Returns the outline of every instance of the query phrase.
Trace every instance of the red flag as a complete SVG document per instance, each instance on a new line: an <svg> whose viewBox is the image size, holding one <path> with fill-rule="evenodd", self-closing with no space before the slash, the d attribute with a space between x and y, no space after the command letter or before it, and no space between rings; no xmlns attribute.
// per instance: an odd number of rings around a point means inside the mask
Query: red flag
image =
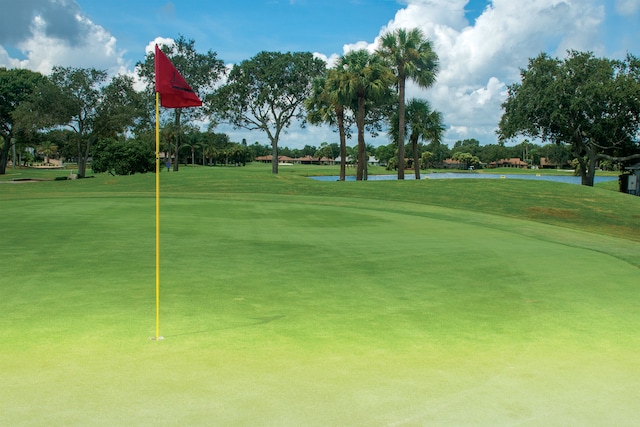
<svg viewBox="0 0 640 427"><path fill-rule="evenodd" d="M155 81L156 90L160 95L160 104L166 108L177 108L201 106L202 102L197 95L180 74L171 62L156 44L155 49L155 73L156 83Z"/></svg>

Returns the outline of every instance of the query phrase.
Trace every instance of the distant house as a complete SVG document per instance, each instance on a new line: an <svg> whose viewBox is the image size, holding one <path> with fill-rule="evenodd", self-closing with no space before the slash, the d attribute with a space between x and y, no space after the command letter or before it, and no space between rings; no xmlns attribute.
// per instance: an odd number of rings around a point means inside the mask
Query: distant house
<svg viewBox="0 0 640 427"><path fill-rule="evenodd" d="M549 159L545 157L541 157L540 160L540 168L543 169L555 169L559 167L558 163L550 161Z"/></svg>
<svg viewBox="0 0 640 427"><path fill-rule="evenodd" d="M263 163L271 163L272 161L272 155L269 155L265 156L260 156L256 157L255 161ZM278 156L278 163L281 164L286 164L293 163L295 159L285 156Z"/></svg>
<svg viewBox="0 0 640 427"><path fill-rule="evenodd" d="M503 159L489 163L489 168L508 167L526 169L528 166L528 164L519 158L511 158L507 159Z"/></svg>
<svg viewBox="0 0 640 427"><path fill-rule="evenodd" d="M440 167L446 169L464 169L466 166L466 164L457 160L454 160L450 158L446 158L441 164Z"/></svg>

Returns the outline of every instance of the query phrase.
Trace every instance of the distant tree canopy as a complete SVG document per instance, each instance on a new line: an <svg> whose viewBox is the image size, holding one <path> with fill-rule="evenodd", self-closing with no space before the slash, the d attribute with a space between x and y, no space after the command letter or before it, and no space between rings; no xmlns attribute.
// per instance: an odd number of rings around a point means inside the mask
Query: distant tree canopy
<svg viewBox="0 0 640 427"><path fill-rule="evenodd" d="M596 166L617 167L640 157L640 60L629 54L623 61L598 58L591 53L572 51L562 60L543 54L530 60L526 69L521 70L521 82L509 86L496 144L482 145L474 138L457 141L451 149L441 141L445 128L442 115L421 99L405 101L403 92L407 79L426 89L434 83L438 68L438 57L421 31L402 29L385 34L378 52L352 51L342 56L331 69L311 52L262 52L232 67L225 85L217 86L227 70L215 52L197 53L194 41L180 36L173 45L162 47L186 79L205 101L206 108L166 111L161 117L161 150L174 161L174 171L180 162L205 165L243 165L255 158L272 153L272 171L277 174L279 153L292 157L342 157L340 176L344 180L346 157L357 163L357 179L367 179L367 156L375 154L390 167L397 167L399 179L404 176L404 145L408 135L412 150L411 162L419 178L419 167L442 167L445 159L455 157L464 165L487 164L509 158L520 158L531 165L554 167L576 162L584 184L592 186ZM142 92L135 91L132 77L121 75L110 77L104 70L55 67L49 77L31 71L0 68L0 173L4 173L9 158L28 161L58 157L78 163L78 175L84 177L90 158L95 171L130 174L149 171L148 162L155 135L153 107L154 59L152 52L135 68L148 87ZM306 122L336 126L340 142L319 141L297 148L278 147L282 134L293 125L304 126ZM248 130L260 130L269 143L233 143L226 134L212 132L220 121ZM392 143L376 149L365 142L365 131L376 137L383 129L390 132ZM542 147L525 139L510 147L505 142L521 136L549 142ZM352 134L357 129L357 150L345 144ZM203 129L200 120L209 121L209 129Z"/></svg>
<svg viewBox="0 0 640 427"><path fill-rule="evenodd" d="M630 55L621 61L597 58L590 52L570 51L566 59L562 60L543 54L530 60L527 68L521 71L521 82L508 86L508 97L503 105L504 113L499 125L499 139L505 140L521 135L568 145L579 164L583 185L593 186L597 160L601 158L628 159L637 157L640 126L640 60Z"/></svg>

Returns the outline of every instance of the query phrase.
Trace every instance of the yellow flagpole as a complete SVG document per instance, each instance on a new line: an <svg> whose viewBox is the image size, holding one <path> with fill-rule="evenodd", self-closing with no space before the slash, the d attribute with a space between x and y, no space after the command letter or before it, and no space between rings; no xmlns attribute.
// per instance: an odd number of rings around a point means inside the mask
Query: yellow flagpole
<svg viewBox="0 0 640 427"><path fill-rule="evenodd" d="M156 268L155 276L156 292L156 326L155 341L161 339L159 335L159 324L160 290L160 202L160 174L161 170L160 161L160 136L159 113L159 93L156 91L156 184L155 192L156 196L155 215L156 228L155 226L156 256L155 260Z"/></svg>

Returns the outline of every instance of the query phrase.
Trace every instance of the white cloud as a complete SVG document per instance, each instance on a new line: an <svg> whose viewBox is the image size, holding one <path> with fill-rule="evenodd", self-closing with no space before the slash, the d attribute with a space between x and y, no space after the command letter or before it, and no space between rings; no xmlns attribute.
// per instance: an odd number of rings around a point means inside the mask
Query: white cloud
<svg viewBox="0 0 640 427"><path fill-rule="evenodd" d="M472 24L465 19L465 10L468 0L408 0L408 5L397 12L393 20L381 29L379 36L371 43L361 42L345 45L345 52L357 48L375 49L382 34L400 28L420 28L433 43L434 48L440 59L440 69L435 86L425 92L414 85L408 85L408 97L425 97L431 101L434 108L442 112L449 129L444 140L450 144L461 138L476 138L485 143L496 143L495 133L501 114L501 105L506 97L506 85L519 80L519 70L527 65L528 60L543 51L563 57L567 49L602 51L602 46L597 43L598 31L604 19L604 7L589 0L582 1L578 4L569 0L532 0L528 1L494 0ZM621 0L623 10L630 11L640 0Z"/></svg>
<svg viewBox="0 0 640 427"><path fill-rule="evenodd" d="M483 143L494 143L496 128L502 113L501 105L506 96L506 86L519 80L519 70L527 65L527 60L543 51L562 57L567 49L592 50L599 56L606 53L601 42L605 17L605 1L595 0L492 0L474 22L468 22L464 12L470 0L405 0L406 5L384 26L374 40L360 41L344 45L341 54L357 49L375 50L383 33L400 28L420 28L431 41L440 58L440 71L435 85L428 92L408 84L408 97L426 97L435 109L443 112L448 129L445 140L450 145L458 139L477 138ZM132 75L134 66L123 59L125 52L117 48L116 39L107 31L84 16L79 6L73 1L37 1L50 6L44 13L29 12L20 14L21 20L16 19L11 34L0 31L0 36L12 37L10 41L3 40L23 53L16 58L0 44L0 66L30 68L47 74L54 65L107 69L111 75L122 72ZM317 145L324 140L331 142L335 135L326 127L309 127L305 130L283 136L283 144L291 146ZM633 17L640 8L640 0L613 0L608 7L625 17ZM155 44L173 44L173 39L158 37L145 47L145 53L153 51ZM315 53L332 67L339 57L338 53L329 54ZM264 139L262 134L244 134L248 141ZM386 144L386 134L376 142ZM62 20L58 9L54 8L65 8ZM24 30L17 33L18 20ZM25 7L33 2L17 2ZM46 26L56 18L56 26ZM377 143L369 137L366 142ZM5 19L5 27L12 23Z"/></svg>
<svg viewBox="0 0 640 427"><path fill-rule="evenodd" d="M167 46L171 47L175 44L175 40L171 38L157 37L154 40L149 42L145 48L145 55L150 53L154 53L155 51L155 45L162 46Z"/></svg>
<svg viewBox="0 0 640 427"><path fill-rule="evenodd" d="M82 32L82 37L77 41L67 40L55 37L46 33L48 23L39 15L34 16L30 28L30 36L19 42L17 46L24 56L24 59L11 58L4 49L0 49L0 65L24 68L48 74L54 66L59 65L71 67L79 67L105 69L111 74L126 72L128 65L123 58L125 52L117 50L115 38L101 26L95 24L87 18L78 14L73 16Z"/></svg>
<svg viewBox="0 0 640 427"><path fill-rule="evenodd" d="M3 66L7 68L19 68L20 66L20 60L18 59L12 58L6 50L0 45L0 66Z"/></svg>

